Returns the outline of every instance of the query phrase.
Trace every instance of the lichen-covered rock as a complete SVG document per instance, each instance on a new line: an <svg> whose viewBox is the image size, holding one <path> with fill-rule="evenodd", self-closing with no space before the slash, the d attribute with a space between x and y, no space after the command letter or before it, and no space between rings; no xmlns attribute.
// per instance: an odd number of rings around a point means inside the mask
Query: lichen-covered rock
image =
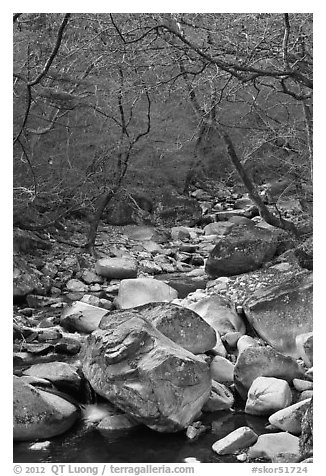
<svg viewBox="0 0 326 476"><path fill-rule="evenodd" d="M304 371L292 357L284 355L278 352L270 346L260 347L252 346L244 349L239 355L234 368L234 382L237 390L242 397L242 398L246 399L248 391L251 385L256 378L262 376L269 377L273 377L286 380L288 382L292 382L293 378L302 378L304 374Z"/></svg>
<svg viewBox="0 0 326 476"><path fill-rule="evenodd" d="M253 382L249 390L245 410L246 413L256 415L268 415L291 405L292 401L292 393L289 384L284 380L271 377L257 377Z"/></svg>
<svg viewBox="0 0 326 476"><path fill-rule="evenodd" d="M255 227L244 225L235 225L227 235L217 241L207 260L205 269L208 275L215 278L221 276L230 276L252 271L260 268L263 263L269 261L274 255L276 251L278 243L278 234Z"/></svg>
<svg viewBox="0 0 326 476"><path fill-rule="evenodd" d="M63 433L69 429L75 422L78 417L79 413L78 409L73 405L64 399L56 395L39 390L28 384L21 378L14 376L13 401L14 428L13 432L14 440L25 441L50 438Z"/></svg>
<svg viewBox="0 0 326 476"><path fill-rule="evenodd" d="M277 350L285 354L297 358L299 355L296 344L296 337L300 334L312 331L313 323L313 308L312 304L313 296L313 288L312 273L303 272L296 274L280 284L268 287L263 289L259 289L245 301L243 307L248 320L257 333L262 338Z"/></svg>
<svg viewBox="0 0 326 476"><path fill-rule="evenodd" d="M282 430L296 435L300 435L301 431L301 425L302 419L310 403L310 399L306 399L306 400L296 403L276 412L269 417L269 422L274 426Z"/></svg>
<svg viewBox="0 0 326 476"><path fill-rule="evenodd" d="M206 363L170 340L161 333L135 310L122 313L113 313L111 318L100 323L100 328L96 330L88 337L80 355L84 374L95 391L133 418L155 430L163 432L174 432L187 427L195 418L208 398L211 387L209 368Z"/></svg>

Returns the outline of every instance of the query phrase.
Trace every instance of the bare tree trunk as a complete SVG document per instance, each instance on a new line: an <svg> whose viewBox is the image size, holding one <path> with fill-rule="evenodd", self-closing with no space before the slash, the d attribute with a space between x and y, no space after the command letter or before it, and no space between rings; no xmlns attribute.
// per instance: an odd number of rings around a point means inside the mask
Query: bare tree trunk
<svg viewBox="0 0 326 476"><path fill-rule="evenodd" d="M309 160L310 166L311 182L313 179L313 131L312 118L312 114L309 105L305 102L307 101L302 101L304 117L305 117L305 121L307 136L308 147L309 153Z"/></svg>
<svg viewBox="0 0 326 476"><path fill-rule="evenodd" d="M218 129L218 132L224 143L228 154L233 165L237 171L251 198L258 208L260 215L267 223L276 227L281 228L297 237L301 234L293 223L280 217L277 217L270 212L257 191L255 186L246 172L240 161L230 137L225 131Z"/></svg>
<svg viewBox="0 0 326 476"><path fill-rule="evenodd" d="M94 248L95 246L95 242L98 228L103 212L113 197L117 190L113 189L108 192L104 193L97 201L97 207L94 216L90 222L90 226L87 238L87 241L84 247L90 254L96 257L96 253Z"/></svg>

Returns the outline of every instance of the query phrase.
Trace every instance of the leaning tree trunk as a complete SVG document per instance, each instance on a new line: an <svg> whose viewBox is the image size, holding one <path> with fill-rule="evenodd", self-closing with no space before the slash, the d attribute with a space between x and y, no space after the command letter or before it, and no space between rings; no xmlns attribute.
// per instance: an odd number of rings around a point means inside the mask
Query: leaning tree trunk
<svg viewBox="0 0 326 476"><path fill-rule="evenodd" d="M224 131L218 128L218 132L224 143L228 154L233 165L237 171L243 183L248 191L250 197L256 205L262 218L269 224L279 228L283 229L297 237L300 236L299 230L297 228L293 223L281 217L278 217L271 213L263 201L255 186L246 172L237 154L232 141L229 135Z"/></svg>
<svg viewBox="0 0 326 476"><path fill-rule="evenodd" d="M95 243L97 232L98 227L103 213L105 209L117 191L114 189L105 193L98 199L95 213L90 222L90 226L87 238L87 241L84 247L89 253L96 257L96 253L94 247L95 247Z"/></svg>

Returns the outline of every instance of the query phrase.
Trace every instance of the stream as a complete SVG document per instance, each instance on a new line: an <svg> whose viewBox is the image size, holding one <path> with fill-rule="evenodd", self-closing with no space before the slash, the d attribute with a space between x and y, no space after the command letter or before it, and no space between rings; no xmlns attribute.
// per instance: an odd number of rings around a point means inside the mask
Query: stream
<svg viewBox="0 0 326 476"><path fill-rule="evenodd" d="M211 449L213 443L237 428L244 426L249 426L258 434L266 433L265 425L269 422L265 418L248 415L242 412L219 411L212 413L206 413L202 419L203 424L211 426L211 430L203 434L195 441L188 440L184 432L169 434L159 433L144 427L139 428L130 433L120 437L104 436L93 426L84 421L80 421L65 434L52 438L41 445L35 445L35 449L33 449L34 442L14 442L13 459L14 463L149 463L219 463L238 462L234 456L217 456Z"/></svg>

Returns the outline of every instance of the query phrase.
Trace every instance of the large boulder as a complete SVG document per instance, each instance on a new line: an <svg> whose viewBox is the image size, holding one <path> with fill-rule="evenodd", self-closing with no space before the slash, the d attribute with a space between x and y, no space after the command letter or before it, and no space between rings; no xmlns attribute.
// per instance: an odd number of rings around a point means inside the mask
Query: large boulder
<svg viewBox="0 0 326 476"><path fill-rule="evenodd" d="M290 277L280 284L263 289L259 289L245 301L243 307L248 320L257 333L262 338L277 350L283 353L297 358L299 355L296 344L296 338L298 335L312 331L313 325L313 281L311 273L303 272Z"/></svg>
<svg viewBox="0 0 326 476"><path fill-rule="evenodd" d="M158 205L155 211L158 220L162 222L167 226L174 226L177 224L181 224L187 226L194 226L201 217L202 213L201 208L197 200L177 193L172 187L166 191L158 201Z"/></svg>
<svg viewBox="0 0 326 476"><path fill-rule="evenodd" d="M151 322L160 332L177 344L195 354L200 354L212 349L216 343L216 334L213 328L195 312L191 310L175 304L169 303L149 303L134 309L144 318ZM106 321L111 319L112 314L103 318L101 325ZM130 311L116 311L119 312L124 312L128 313Z"/></svg>
<svg viewBox="0 0 326 476"><path fill-rule="evenodd" d="M106 319L101 322L100 327L88 337L80 355L84 374L95 391L133 418L153 429L162 432L174 432L187 427L196 417L209 396L211 385L209 367L203 359L198 358L160 333L151 323L142 317L136 309L123 313L113 313L110 320Z"/></svg>
<svg viewBox="0 0 326 476"><path fill-rule="evenodd" d="M122 258L104 258L100 259L96 262L95 269L97 274L103 277L114 279L120 279L135 278L137 275L137 261L131 258L120 257Z"/></svg>
<svg viewBox="0 0 326 476"><path fill-rule="evenodd" d="M117 307L121 309L127 309L153 302L169 302L178 297L177 291L163 282L152 278L138 278L136 279L126 279L122 280L119 289L118 296L115 302Z"/></svg>
<svg viewBox="0 0 326 476"><path fill-rule="evenodd" d="M79 301L77 301L63 309L60 320L60 325L69 331L73 332L77 331L83 333L90 333L94 331L98 326L103 316L109 312L105 309L95 306Z"/></svg>
<svg viewBox="0 0 326 476"><path fill-rule="evenodd" d="M64 433L74 424L78 417L79 411L74 405L59 396L39 390L28 384L21 378L14 376L13 397L13 410L14 428L13 432L14 440L26 441L38 439L46 439Z"/></svg>
<svg viewBox="0 0 326 476"><path fill-rule="evenodd" d="M263 347L249 346L240 353L237 359L234 370L234 380L235 386L242 398L246 399L248 391L251 385L256 378L262 376L269 377L273 377L286 380L287 382L291 383L294 378L302 378L304 375L304 371L292 357L284 355L278 352L270 346Z"/></svg>
<svg viewBox="0 0 326 476"><path fill-rule="evenodd" d="M264 263L270 260L275 254L278 244L278 234L255 227L244 225L235 225L227 235L217 241L207 260L205 269L207 274L214 278L222 276L230 276L248 272L258 269Z"/></svg>
<svg viewBox="0 0 326 476"><path fill-rule="evenodd" d="M222 336L231 332L239 332L244 335L245 331L245 325L243 321L236 312L234 306L231 301L218 295L213 295L200 300L198 302L187 304L187 307L197 313L212 327Z"/></svg>

